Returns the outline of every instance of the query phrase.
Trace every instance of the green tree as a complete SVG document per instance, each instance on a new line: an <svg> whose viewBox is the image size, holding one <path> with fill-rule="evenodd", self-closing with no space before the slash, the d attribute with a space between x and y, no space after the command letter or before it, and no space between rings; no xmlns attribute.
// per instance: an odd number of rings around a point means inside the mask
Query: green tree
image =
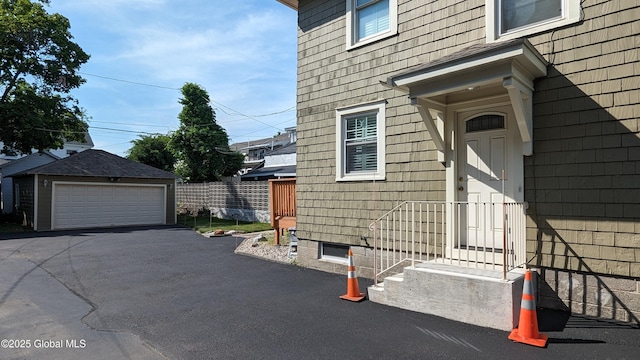
<svg viewBox="0 0 640 360"><path fill-rule="evenodd" d="M138 139L131 141L133 145L131 149L128 150L127 155L128 159L152 166L163 170L171 172L174 170L175 158L172 151L169 147L170 137L169 135L153 135L149 136L142 136Z"/></svg>
<svg viewBox="0 0 640 360"><path fill-rule="evenodd" d="M181 88L182 96L179 103L184 106L178 117L180 121L180 127L172 134L171 145L181 166L176 167L176 175L193 182L218 180L222 177L235 175L241 167L243 162L243 154L236 152L232 152L229 147L229 139L224 129L216 123L215 113L211 106L208 93L199 84L187 83Z"/></svg>
<svg viewBox="0 0 640 360"><path fill-rule="evenodd" d="M80 66L88 61L89 57L73 40L69 31L70 25L68 19L59 14L48 14L44 8L50 0L0 0L0 139L4 144L1 153L30 153L33 148L42 150L62 147L65 140L74 141L84 141L84 134L88 128L83 110L79 107L76 99L68 94L71 90L80 86L85 81L77 73Z"/></svg>

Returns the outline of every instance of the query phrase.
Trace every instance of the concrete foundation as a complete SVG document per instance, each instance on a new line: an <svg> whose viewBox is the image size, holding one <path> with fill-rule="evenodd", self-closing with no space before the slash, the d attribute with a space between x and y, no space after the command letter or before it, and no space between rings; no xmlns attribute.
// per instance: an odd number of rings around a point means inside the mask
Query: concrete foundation
<svg viewBox="0 0 640 360"><path fill-rule="evenodd" d="M508 331L517 326L523 287L524 275L521 271L509 273L507 280L502 280L502 271L479 269L471 269L437 263L426 263L405 268L403 273L385 278L383 283L369 287L368 294L371 301L422 313L431 314L466 323Z"/></svg>

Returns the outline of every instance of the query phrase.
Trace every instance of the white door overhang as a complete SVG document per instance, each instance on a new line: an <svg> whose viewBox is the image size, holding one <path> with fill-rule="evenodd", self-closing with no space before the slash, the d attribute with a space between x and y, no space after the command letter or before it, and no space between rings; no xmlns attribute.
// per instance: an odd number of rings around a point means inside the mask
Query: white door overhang
<svg viewBox="0 0 640 360"><path fill-rule="evenodd" d="M524 156L533 154L532 117L532 97L534 89L534 80L547 74L547 62L537 50L524 38L504 42L474 45L437 60L417 66L406 71L389 77L382 85L408 93L411 102L417 109L426 125L439 154L439 159L445 159L444 114L447 106L473 100L508 94L509 100L513 108L523 146Z"/></svg>

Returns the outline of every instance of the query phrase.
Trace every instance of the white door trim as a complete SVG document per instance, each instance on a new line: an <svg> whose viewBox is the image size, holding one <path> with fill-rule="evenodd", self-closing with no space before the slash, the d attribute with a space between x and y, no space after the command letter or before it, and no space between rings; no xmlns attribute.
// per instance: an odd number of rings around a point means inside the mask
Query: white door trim
<svg viewBox="0 0 640 360"><path fill-rule="evenodd" d="M513 136L517 126L511 102L508 96L495 97L480 99L462 104L451 105L447 107L446 118L446 127L449 129L447 135L452 151L447 163L446 172L446 202L451 203L467 199L461 199L461 193L458 189L460 173L460 159L467 158L461 156L460 151L466 151L466 147L461 145L464 141L465 129L460 129L459 115L463 113L469 114L474 113L478 115L490 113L508 113L508 118L504 126L513 128L508 132L511 139L507 141L506 152L510 155L507 161L515 177L506 192L511 195L508 201L524 202L524 173L522 140L520 136ZM457 244L456 225L454 215L450 213L450 217L447 221L448 227L447 236L447 249L453 249L452 244ZM446 255L460 258L462 253ZM515 135L519 135L516 130Z"/></svg>

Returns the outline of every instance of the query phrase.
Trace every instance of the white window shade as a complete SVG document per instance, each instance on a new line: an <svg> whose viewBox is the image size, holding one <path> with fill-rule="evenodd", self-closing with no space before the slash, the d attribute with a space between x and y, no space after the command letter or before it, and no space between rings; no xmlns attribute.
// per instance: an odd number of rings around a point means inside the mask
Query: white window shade
<svg viewBox="0 0 640 360"><path fill-rule="evenodd" d="M358 9L356 10L357 14L358 28L357 40L361 40L367 37L376 35L376 34L389 31L390 24L389 19L389 0L377 1L379 2L369 1L368 2L362 1L358 1ZM365 3L364 7L360 7L360 3Z"/></svg>
<svg viewBox="0 0 640 360"><path fill-rule="evenodd" d="M376 113L345 119L346 137L345 141L346 163L346 173L350 173L362 171L375 171L377 168L377 126Z"/></svg>

